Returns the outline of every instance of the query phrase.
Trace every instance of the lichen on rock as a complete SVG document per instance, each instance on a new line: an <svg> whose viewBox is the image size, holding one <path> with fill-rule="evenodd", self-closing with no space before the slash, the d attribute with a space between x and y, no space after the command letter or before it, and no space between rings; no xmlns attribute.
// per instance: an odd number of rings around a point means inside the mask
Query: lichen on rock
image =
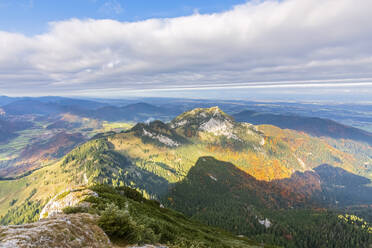
<svg viewBox="0 0 372 248"><path fill-rule="evenodd" d="M81 207L85 208L89 207L89 203L84 201L87 197L91 196L98 197L97 193L89 189L83 188L76 188L78 189L67 190L58 194L49 201L42 210L40 214L40 219L51 217L62 213L64 208L69 207Z"/></svg>
<svg viewBox="0 0 372 248"><path fill-rule="evenodd" d="M65 248L86 247L99 248L112 247L112 246L108 237L100 227L96 224L98 216L84 213L67 215L61 214L29 224L8 226L0 227L0 248L49 248L54 247Z"/></svg>

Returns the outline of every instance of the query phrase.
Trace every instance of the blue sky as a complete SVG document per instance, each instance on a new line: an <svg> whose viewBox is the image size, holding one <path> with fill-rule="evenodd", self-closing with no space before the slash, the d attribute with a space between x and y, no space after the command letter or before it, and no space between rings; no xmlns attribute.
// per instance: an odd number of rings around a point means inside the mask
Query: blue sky
<svg viewBox="0 0 372 248"><path fill-rule="evenodd" d="M154 1L148 0L0 0L0 30L14 32L18 32L29 35L39 34L46 31L50 22L60 21L72 18L86 19L84 18L102 19L107 18L122 21L135 21L153 18L168 18L189 15L196 11L203 13L212 13L219 12L230 9L233 5L244 3L244 0L158 0Z"/></svg>
<svg viewBox="0 0 372 248"><path fill-rule="evenodd" d="M356 4L355 0L262 0L247 1L231 0L190 0L186 1L112 0L0 0L0 95L54 95L116 97L127 96L172 96L240 98L262 97L279 99L283 96L296 98L349 99L369 100L372 93L372 29L370 14L372 1L366 0Z"/></svg>

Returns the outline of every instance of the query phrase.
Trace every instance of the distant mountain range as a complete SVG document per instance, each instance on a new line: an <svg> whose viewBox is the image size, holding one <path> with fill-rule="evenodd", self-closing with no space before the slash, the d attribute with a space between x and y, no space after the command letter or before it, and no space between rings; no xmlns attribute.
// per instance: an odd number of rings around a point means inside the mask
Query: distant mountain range
<svg viewBox="0 0 372 248"><path fill-rule="evenodd" d="M29 98L13 101L1 107L6 115L29 115L33 114L40 115L49 115L58 114L66 112L78 112L76 113L87 111L93 109L99 108L108 105L106 104L87 100L83 100L60 98L39 98L35 99Z"/></svg>
<svg viewBox="0 0 372 248"><path fill-rule="evenodd" d="M85 100L67 99L61 98L63 99L51 99L55 101L48 101L50 98L40 99L35 100L33 99L25 99L14 101L1 107L2 110L5 115L57 115L65 113L71 113L79 116L109 121L130 121L135 122L139 121L154 120L155 118L165 120L169 119L171 115L175 115L178 112L173 109L160 107L145 103L138 103L127 105L123 107L112 106L108 104Z"/></svg>
<svg viewBox="0 0 372 248"><path fill-rule="evenodd" d="M113 121L133 121L131 122L149 121L154 120L156 116L158 120L159 119L168 119L170 115L175 113L167 109L160 107L145 103L135 103L137 104L132 104L122 107L108 106L96 109L96 110L85 113L84 115L88 117L102 120Z"/></svg>
<svg viewBox="0 0 372 248"><path fill-rule="evenodd" d="M184 104L183 106L180 102L174 101L167 105L164 101L157 100L161 105L157 106L143 102L139 102L121 107L112 105L108 103L89 100L83 100L59 97L19 98L13 98L2 96L0 99L0 107L5 115L56 115L64 113L71 113L79 116L109 121L123 121L140 122L149 121L157 119L159 120L168 121L180 114L187 108L195 105L197 103ZM306 132L311 135L319 137L329 137L337 139L349 139L368 143L370 146L372 143L372 134L363 130L338 123L332 120L316 117L306 117L307 112L302 115L295 114L290 114L278 113L274 114L266 112L245 110L241 111L245 107L230 103L222 103L224 107L233 111L240 110L239 112L232 115L236 121L252 123L256 125L269 124L285 129L289 129ZM359 121L364 121L359 117L352 117ZM211 105L207 101L204 105ZM364 107L359 111L366 111Z"/></svg>
<svg viewBox="0 0 372 248"><path fill-rule="evenodd" d="M261 113L253 111L244 111L233 115L236 121L243 122L247 122L256 125L270 124L279 127L283 129L290 129L304 132L317 137L330 137L336 139L349 139L369 143L367 144L372 145L372 133L365 131L352 127L340 124L334 121L326 119L311 117L307 117L295 115L285 115L266 113Z"/></svg>

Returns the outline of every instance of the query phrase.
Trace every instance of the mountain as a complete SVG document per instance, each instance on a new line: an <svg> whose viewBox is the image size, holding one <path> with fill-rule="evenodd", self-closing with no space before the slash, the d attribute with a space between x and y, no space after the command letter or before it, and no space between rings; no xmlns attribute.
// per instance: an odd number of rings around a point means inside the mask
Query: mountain
<svg viewBox="0 0 372 248"><path fill-rule="evenodd" d="M97 109L89 113L88 117L100 119L102 120L113 121L125 120L126 121L145 121L150 120L155 118L159 119L165 119L169 118L169 112L167 109L155 106L150 104L144 103L137 103L128 105L122 107L108 106Z"/></svg>
<svg viewBox="0 0 372 248"><path fill-rule="evenodd" d="M62 107L54 103L37 101L38 100L33 100L29 99L31 100L21 100L13 102L2 107L6 114L11 115L28 115L32 114L43 115L57 114L61 112L62 111Z"/></svg>
<svg viewBox="0 0 372 248"><path fill-rule="evenodd" d="M54 115L69 112L79 114L83 114L90 110L92 110L106 106L108 104L92 101L66 98L58 97L41 97L39 98L21 98L20 100L9 102L11 103L1 106L4 112L9 115Z"/></svg>
<svg viewBox="0 0 372 248"><path fill-rule="evenodd" d="M11 97L5 96L0 96L0 107L4 105L8 104L14 101L18 100L18 98Z"/></svg>
<svg viewBox="0 0 372 248"><path fill-rule="evenodd" d="M87 109L85 110L92 109L97 109L108 105L108 104L100 102L89 100L77 99L61 97L40 97L36 99L41 102L50 103L54 103L60 106L62 106L66 109L75 107L79 109Z"/></svg>
<svg viewBox="0 0 372 248"><path fill-rule="evenodd" d="M217 160L212 157L202 157L197 162L195 166L191 168L186 178L172 186L168 195L164 197L166 205L184 213L191 218L199 220L207 224L227 229L232 232L245 235L253 238L258 241L265 236L267 242L288 247L354 247L365 247L366 243L364 239L372 241L372 236L368 232L356 234L361 237L357 245L353 243L355 229L346 227L340 228L340 223L337 212L328 211L322 208L320 201L324 196L322 191L328 195L334 195L328 187L331 182L329 175L337 182L346 180L350 185L356 187L371 181L346 172L341 169L323 165L315 169L314 172L296 173L287 179L276 180L271 182L260 181L240 170L233 164ZM372 204L371 194L372 188L366 186L369 196L365 203ZM361 196L349 196L353 199L347 198L339 198L352 202ZM328 169L331 173L324 173ZM334 236L330 240L328 236ZM324 230L322 233L317 230Z"/></svg>
<svg viewBox="0 0 372 248"><path fill-rule="evenodd" d="M312 136L295 130L283 129L270 125L256 125L238 122L217 107L203 109L195 109L184 113L167 123L156 121L136 124L132 129L118 133L111 132L99 135L75 148L59 161L16 180L0 181L0 211L2 223L22 223L35 220L35 213L39 212L49 199L67 188L100 183L112 185L116 187L127 186L138 189L145 197L159 199L177 209L182 203L182 194L177 199L177 204L173 205L168 201L170 190L179 185L186 185L185 198L189 193L196 201L195 206L187 204L187 197L184 206L192 210L180 209L194 218L217 226L222 224L236 234L252 235L256 241L296 247L297 242L313 242L313 237L321 235L321 240L326 240L332 236L332 240L337 240L351 244L350 236L353 231L357 232L357 242L365 243L369 236L362 230L339 219L336 212L328 212L324 208L329 207L337 209L338 205L349 206L350 202L337 202L339 193L335 193L332 181L316 171L319 166L325 164L340 168L345 172L371 179L371 147L367 144L353 141L354 147L332 138L333 146L330 140ZM369 193L364 180L354 176L352 181L361 181L357 189ZM216 209L229 211L229 215L216 215ZM360 197L358 203L369 204L368 198ZM310 223L303 228L297 228L301 220ZM320 247L323 243L306 243L313 247ZM201 162L203 158L212 161L206 165ZM208 182L205 188L198 178ZM212 202L211 196L216 196L219 202ZM322 229L316 229L316 222L321 224ZM331 169L324 174L338 173ZM194 216L194 209L199 214ZM345 235L343 239L337 235Z"/></svg>
<svg viewBox="0 0 372 248"><path fill-rule="evenodd" d="M2 107L0 112L7 115L19 116L26 115L58 116L59 115L68 114L95 119L107 121L129 121L134 122L149 121L157 119L168 120L174 116L177 111L171 108L165 108L141 102L127 105L122 107L113 106L108 104L94 101L74 99L58 97L42 97L40 98L22 98L18 100L12 101ZM69 124L65 122L61 122L49 127L52 128L64 127Z"/></svg>
<svg viewBox="0 0 372 248"><path fill-rule="evenodd" d="M315 173L319 175L322 187L323 201L342 206L362 205L364 204L368 205L372 205L372 193L371 180L361 176L353 174L341 168L336 168L332 166L326 164L322 164L314 169Z"/></svg>
<svg viewBox="0 0 372 248"><path fill-rule="evenodd" d="M223 135L229 138L235 138L232 132L235 124L232 118L226 114L220 109L217 107L212 107L207 109L199 108L186 112L177 117L172 121L170 126L187 137L191 137L197 135L199 131L205 131L211 133L215 135Z"/></svg>
<svg viewBox="0 0 372 248"><path fill-rule="evenodd" d="M200 157L205 156L212 156L219 160L231 162L240 169L259 180L271 181L278 179L288 178L296 171L304 172L312 169L322 164L329 164L371 179L371 161L368 154L371 150L369 146L365 146L366 155L360 158L344 149L332 146L325 140L292 130L285 130L269 125L256 126L246 123L239 123L216 107L205 109L196 109L185 113L177 117L168 124L157 121L144 124L138 124L129 131L109 135L90 141L74 150L64 158L62 164L68 168L78 169L93 177L87 179L93 181L97 179L117 185L122 180L152 194L158 195L167 190L167 183L157 183L161 181L172 183L182 180ZM150 173L154 179L148 182L156 182L157 186L151 183L145 187L137 173L125 173L124 168L131 168L139 173ZM129 174L138 179L134 181L128 179ZM114 173L108 176L109 170ZM83 174L77 173L75 177ZM104 175L108 175L107 179Z"/></svg>
<svg viewBox="0 0 372 248"><path fill-rule="evenodd" d="M304 173L296 172L289 178L269 182L258 180L230 163L217 160L212 157L201 157L191 169L183 180L175 184L166 198L171 198L168 203L170 206L177 205L176 200L180 199L188 204L181 205L186 209L194 209L190 211L186 210L182 211L189 214L197 209L214 209L210 206L197 206L203 201L213 204L222 198L226 201L239 201L247 203L251 202L258 208L272 208L276 209L300 206L304 203L308 206L317 204L312 200L313 195L319 195L321 188L319 177L316 173L308 171ZM189 197L191 201L196 194L198 198L194 204L187 202Z"/></svg>
<svg viewBox="0 0 372 248"><path fill-rule="evenodd" d="M242 122L248 122L257 125L268 124L273 125L279 127L283 129L290 129L304 132L317 137L329 137L335 139L348 139L356 141L368 143L370 145L372 145L372 133L359 129L341 124L331 120L313 117L307 117L295 115L287 115L279 114L263 113L252 111L243 111L233 115L236 120Z"/></svg>
<svg viewBox="0 0 372 248"><path fill-rule="evenodd" d="M354 154L331 146L325 140L292 130L283 130L273 126L256 126L246 123L236 122L217 107L205 109L196 109L185 113L177 117L168 124L158 121L147 123L138 124L128 131L99 136L75 149L62 159L61 163L64 170L73 173L77 184L85 181L107 183L117 186L124 183L137 188L153 196L159 196L168 190L168 183L174 183L182 180L200 157L211 156L219 160L233 163L239 169L259 180L269 181L291 177L296 171L303 172L311 170L322 164L329 164L368 178L372 177L371 170L370 157L357 158ZM370 147L365 147L366 151L371 151Z"/></svg>

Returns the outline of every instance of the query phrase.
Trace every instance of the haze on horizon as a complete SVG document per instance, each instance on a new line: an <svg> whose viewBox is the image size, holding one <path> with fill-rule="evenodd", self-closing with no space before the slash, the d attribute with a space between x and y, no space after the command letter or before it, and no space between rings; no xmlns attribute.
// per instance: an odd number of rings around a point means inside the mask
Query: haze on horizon
<svg viewBox="0 0 372 248"><path fill-rule="evenodd" d="M370 23L370 12L372 1L364 0L357 3L351 0L291 0L277 1L273 0L237 1L180 1L176 3L167 0L147 4L143 1L98 0L66 1L52 4L44 0L23 0L19 1L1 0L0 5L0 58L0 95L23 96L55 95L89 97L150 96L170 97L181 96L188 97L221 98L231 99L236 98L287 100L306 99L349 101L371 101L372 87L372 27Z"/></svg>

